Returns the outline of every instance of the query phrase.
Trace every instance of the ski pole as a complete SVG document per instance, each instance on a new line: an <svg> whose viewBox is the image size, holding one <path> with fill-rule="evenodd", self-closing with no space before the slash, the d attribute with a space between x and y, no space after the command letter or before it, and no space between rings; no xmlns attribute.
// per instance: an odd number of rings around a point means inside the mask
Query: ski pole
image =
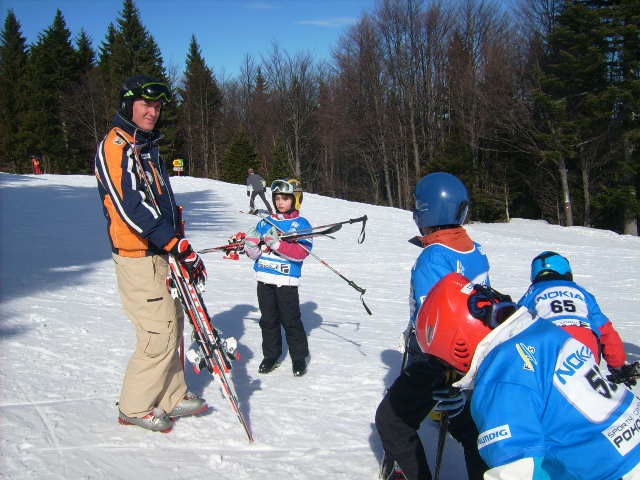
<svg viewBox="0 0 640 480"><path fill-rule="evenodd" d="M317 226L302 230L296 231L296 234L303 234L312 233L317 230L320 230L341 225L350 224L362 222L362 228L360 233L358 237L358 243L361 244L363 243L366 237L365 231L366 223L368 219L367 215L363 215L363 216L329 224L325 225Z"/></svg>
<svg viewBox="0 0 640 480"><path fill-rule="evenodd" d="M244 245L244 241L240 241L242 242L236 242L223 245L215 247L207 248L200 250L198 250L198 254L210 253L215 251L226 250L231 250L245 246Z"/></svg>
<svg viewBox="0 0 640 480"><path fill-rule="evenodd" d="M298 243L306 252L345 281L349 285L361 294L360 297L361 302L364 308L369 315L373 315L371 311L364 301L363 297L367 290L359 286L354 282L346 277L333 267L324 260L315 254L303 245ZM269 224L275 228L281 233L285 233L283 230L266 216L260 217Z"/></svg>
<svg viewBox="0 0 640 480"><path fill-rule="evenodd" d="M449 422L447 413L443 412L441 417L438 438L436 457L436 461L434 473L433 480L438 480L441 468L441 467L448 428L448 422Z"/></svg>
<svg viewBox="0 0 640 480"><path fill-rule="evenodd" d="M317 231L306 230L302 233L297 232L281 236L281 240L288 242L295 242L308 236L322 235L322 236L334 239L336 238L328 234L340 229L341 225L338 224L334 225L332 229L327 229L324 231L315 230ZM239 241L222 245L198 250L198 254L210 253L216 251L224 251L237 249L241 249L244 245L244 240Z"/></svg>

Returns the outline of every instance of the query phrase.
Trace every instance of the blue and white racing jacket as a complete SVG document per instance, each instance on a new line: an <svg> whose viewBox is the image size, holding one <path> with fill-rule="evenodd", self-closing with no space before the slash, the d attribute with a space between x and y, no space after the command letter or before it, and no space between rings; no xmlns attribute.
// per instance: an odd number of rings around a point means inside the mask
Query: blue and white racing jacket
<svg viewBox="0 0 640 480"><path fill-rule="evenodd" d="M600 328L610 321L602 312L594 296L581 286L572 281L556 279L537 282L531 285L523 297L519 300L518 305L527 307L531 312L541 318L546 319L561 327L572 326L578 326L592 330L596 336L600 337Z"/></svg>
<svg viewBox="0 0 640 480"><path fill-rule="evenodd" d="M253 267L255 272L256 280L260 282L281 286L299 286L303 262L304 259L297 259L281 255L276 252L269 249L265 248L262 253L256 260ZM285 215L279 214L268 217L269 222L262 220L256 225L256 229L260 235L263 238L272 227L271 222L278 227L278 229L285 233L292 233L298 231L308 230L313 228L306 218L298 216L296 211L294 216ZM312 249L312 242L311 238L300 240L297 243L309 251Z"/></svg>
<svg viewBox="0 0 640 480"><path fill-rule="evenodd" d="M466 276L472 283L490 286L489 275L489 262L480 244L473 242L473 247L466 251L459 251L450 246L440 243L431 244L425 247L417 259L411 271L410 310L410 324L415 328L416 315L429 292L443 277L450 273L459 273Z"/></svg>
<svg viewBox="0 0 640 480"><path fill-rule="evenodd" d="M640 464L640 399L624 386L610 383L600 371L591 350L562 329L550 323L535 320L525 308L520 308L515 314L493 331L479 344L467 375L454 385L474 389L471 406L472 415L479 431L478 446L481 456L491 468L485 475L485 479L519 479L588 480L621 479ZM636 478L634 473L624 478Z"/></svg>

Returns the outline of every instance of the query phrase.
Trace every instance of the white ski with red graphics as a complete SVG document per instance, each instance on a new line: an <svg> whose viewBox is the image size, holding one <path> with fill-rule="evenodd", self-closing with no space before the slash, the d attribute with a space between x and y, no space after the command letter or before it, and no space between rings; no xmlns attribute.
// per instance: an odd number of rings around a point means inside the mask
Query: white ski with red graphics
<svg viewBox="0 0 640 480"><path fill-rule="evenodd" d="M334 233L338 231L342 228L342 224L333 224L333 225L314 227L310 230L306 230L298 232L294 232L281 235L279 238L282 241L291 242L295 242L303 239L321 236L326 236L332 238L330 234Z"/></svg>
<svg viewBox="0 0 640 480"><path fill-rule="evenodd" d="M279 237L281 241L291 242L295 242L303 239L321 236L325 236L329 238L335 238L329 235L341 229L341 224L322 227L318 227L312 231L307 231L300 233L296 232L282 235ZM244 246L244 239L243 241L230 243L223 245L202 249L197 251L198 254L203 254L218 251L241 250Z"/></svg>
<svg viewBox="0 0 640 480"><path fill-rule="evenodd" d="M170 278L170 290L175 297L179 299L186 314L193 328L195 343L187 354L187 358L194 364L194 369L198 374L203 366L220 380L223 394L229 401L235 414L243 427L250 442L254 441L249 425L240 408L236 390L230 378L231 366L231 361L235 360L236 345L230 347L213 326L200 292L195 286L188 282L185 273L173 256L169 254Z"/></svg>

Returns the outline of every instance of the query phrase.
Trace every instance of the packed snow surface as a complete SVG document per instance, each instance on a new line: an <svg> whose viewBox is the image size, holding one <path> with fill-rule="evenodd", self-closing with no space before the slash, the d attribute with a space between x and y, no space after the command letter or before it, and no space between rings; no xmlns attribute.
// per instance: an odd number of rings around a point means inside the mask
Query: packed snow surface
<svg viewBox="0 0 640 480"><path fill-rule="evenodd" d="M293 377L288 355L278 369L267 375L256 374L262 356L255 282L248 258L230 262L217 253L203 255L210 279L204 297L216 326L239 341L242 359L234 364L233 377L244 412L257 440L251 445L215 381L206 372L199 376L186 369L191 390L206 397L211 410L197 417L179 419L169 435L118 425L116 403L125 367L134 347L134 330L122 310L94 176L25 175L0 174L0 418L0 477L14 479L175 479L258 480L274 478L325 480L376 479L382 449L373 423L375 410L385 390L398 375L401 360L400 335L408 320L409 272L420 250L406 241L417 233L409 211L357 203L305 193L302 212L315 226L367 215L366 242L357 244L360 224L346 225L331 239L316 239L313 252L366 291L365 300L374 313L371 317L364 311L357 291L313 257L305 260L300 297L303 319L309 338L311 360L306 377ZM541 221L514 219L508 224L468 224L471 237L483 244L492 266L491 274L494 287L518 299L528 286L530 259L542 250L555 250L570 258L577 281L593 292L625 341L630 361L640 358L640 238L596 229L550 225ZM248 208L244 186L182 176L171 180L179 203L185 206L187 236L197 250L224 244L233 232L250 230L257 218L239 212ZM458 480L465 477L462 450L450 437L445 450L442 480ZM437 426L426 420L420 432L433 462Z"/></svg>

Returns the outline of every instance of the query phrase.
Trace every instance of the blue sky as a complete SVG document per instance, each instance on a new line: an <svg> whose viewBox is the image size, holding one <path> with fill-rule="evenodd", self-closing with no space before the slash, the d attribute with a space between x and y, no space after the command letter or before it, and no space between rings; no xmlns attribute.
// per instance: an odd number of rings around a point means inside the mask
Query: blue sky
<svg viewBox="0 0 640 480"><path fill-rule="evenodd" d="M257 60L271 52L273 43L290 54L309 50L315 59L329 59L331 50L336 46L338 38L366 11L371 12L378 3L374 0L133 0L141 13L142 22L159 45L166 66L175 66L178 72L182 72L191 35L195 34L207 62L219 79L234 77L239 73L245 54L250 54ZM22 32L29 44L35 42L40 33L51 25L57 8L61 10L74 39L82 28L90 35L95 50L105 38L108 23L116 21L122 9L123 0L0 0L0 8L3 23L9 9L13 9L22 27Z"/></svg>

